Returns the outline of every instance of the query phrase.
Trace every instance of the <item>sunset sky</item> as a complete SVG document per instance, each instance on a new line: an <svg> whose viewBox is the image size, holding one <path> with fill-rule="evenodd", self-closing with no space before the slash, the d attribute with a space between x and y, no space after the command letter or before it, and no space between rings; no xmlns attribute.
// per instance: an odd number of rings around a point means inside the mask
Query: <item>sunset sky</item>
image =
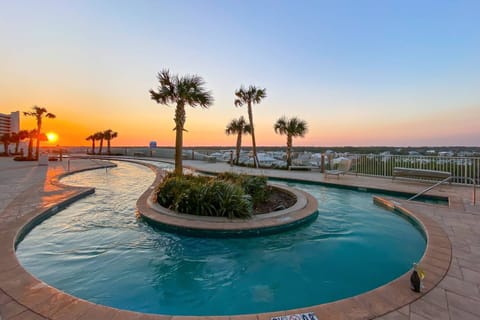
<svg viewBox="0 0 480 320"><path fill-rule="evenodd" d="M213 106L207 110L188 108L184 146L234 145L236 137L224 135L225 126L232 119L247 114L247 109L234 107L234 93L240 86L253 84L267 89L267 98L253 109L258 146L285 145L285 137L274 134L273 123L282 116L296 116L309 122L309 131L305 138L293 140L295 145L326 146L361 146L384 145L394 146L447 145L480 146L480 1L423 1L391 0L289 1L277 0L105 1L19 1L0 0L0 113L27 111L34 105L45 107L58 118L44 120L44 131L58 132L60 145L90 145L84 138L97 131L111 129L119 133L119 137L111 142L115 146L146 146L152 139L162 146L174 146L174 108L156 104L150 97L148 90L157 88L157 73L165 67L178 74L197 74L204 78L215 99ZM22 116L21 129L34 129L35 123ZM243 144L250 145L250 137L246 137Z"/></svg>

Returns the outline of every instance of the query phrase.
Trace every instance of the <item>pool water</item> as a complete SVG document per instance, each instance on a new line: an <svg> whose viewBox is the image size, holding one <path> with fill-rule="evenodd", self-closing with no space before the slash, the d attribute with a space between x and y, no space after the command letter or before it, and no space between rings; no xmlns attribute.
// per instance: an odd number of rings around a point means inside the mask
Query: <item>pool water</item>
<svg viewBox="0 0 480 320"><path fill-rule="evenodd" d="M328 302L359 294L384 284L404 274L424 253L426 242L421 232L403 217L375 206L370 193L299 183L284 183L311 193L319 201L319 215L316 221L306 226L284 233L262 237L229 239L197 238L165 232L154 228L135 217L135 201L152 183L155 174L148 168L137 164L118 162L118 168L83 172L62 179L63 184L96 186L96 193L77 202L35 227L17 247L17 257L28 271L49 284L75 296L97 303L119 308L150 313L181 315L218 315L255 313L304 307Z"/></svg>

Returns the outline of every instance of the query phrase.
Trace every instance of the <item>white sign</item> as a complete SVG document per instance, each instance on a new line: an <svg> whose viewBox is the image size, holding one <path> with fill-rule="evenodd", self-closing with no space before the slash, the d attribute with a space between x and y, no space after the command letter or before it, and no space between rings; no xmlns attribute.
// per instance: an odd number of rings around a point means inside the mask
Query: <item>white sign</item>
<svg viewBox="0 0 480 320"><path fill-rule="evenodd" d="M272 317L271 320L318 320L317 316L312 312L308 313L295 314L291 315L283 316Z"/></svg>

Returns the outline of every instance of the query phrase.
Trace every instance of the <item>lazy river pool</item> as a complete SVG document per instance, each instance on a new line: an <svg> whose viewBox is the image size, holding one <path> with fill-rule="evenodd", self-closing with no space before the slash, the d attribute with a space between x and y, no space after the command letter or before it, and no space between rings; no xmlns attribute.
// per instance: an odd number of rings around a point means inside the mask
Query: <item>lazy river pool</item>
<svg viewBox="0 0 480 320"><path fill-rule="evenodd" d="M404 217L375 206L370 193L304 183L278 182L307 191L317 198L319 205L319 217L309 225L283 233L253 238L197 238L171 233L156 229L135 217L135 201L151 185L155 174L146 166L117 161L118 167L75 174L61 180L64 184L96 187L95 194L78 201L34 228L17 247L17 256L24 267L34 275L49 284L72 295L97 303L118 308L150 313L181 315L218 315L256 313L297 308L320 304L360 294L387 283L408 271L414 262L421 259L427 243L419 228ZM160 167L171 168L171 165L158 163Z"/></svg>

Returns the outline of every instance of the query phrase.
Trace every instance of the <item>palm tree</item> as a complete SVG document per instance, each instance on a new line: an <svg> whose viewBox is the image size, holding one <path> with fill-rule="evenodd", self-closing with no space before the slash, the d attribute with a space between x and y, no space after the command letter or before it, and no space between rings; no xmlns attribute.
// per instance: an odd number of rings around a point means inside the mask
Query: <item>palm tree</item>
<svg viewBox="0 0 480 320"><path fill-rule="evenodd" d="M205 81L200 76L194 75L186 75L181 77L177 75L170 74L169 69L163 69L158 75L159 86L157 92L151 89L149 91L152 100L164 105L175 104L176 106L174 119L175 123L176 138L175 145L175 174L181 177L183 169L182 162L183 138L183 134L186 117L185 104L194 107L199 106L203 108L208 108L213 102L213 98L210 92L205 89Z"/></svg>
<svg viewBox="0 0 480 320"><path fill-rule="evenodd" d="M37 130L36 129L32 129L34 130L28 131L29 144L28 147L28 153L27 158L29 159L33 159L33 139L38 138Z"/></svg>
<svg viewBox="0 0 480 320"><path fill-rule="evenodd" d="M5 133L0 137L0 141L3 143L4 147L4 151L5 155L9 156L9 146L11 142L12 138L10 133Z"/></svg>
<svg viewBox="0 0 480 320"><path fill-rule="evenodd" d="M29 135L27 130L21 130L21 131L14 133L11 134L11 142L14 143L15 143L15 155L16 153L17 155L20 142L25 139L28 138Z"/></svg>
<svg viewBox="0 0 480 320"><path fill-rule="evenodd" d="M247 124L243 116L242 116L238 119L233 119L227 126L225 130L225 134L230 135L237 134L236 150L236 154L235 163L236 164L238 165L239 161L240 151L241 148L242 134L246 134L251 133L251 128L249 124Z"/></svg>
<svg viewBox="0 0 480 320"><path fill-rule="evenodd" d="M118 135L118 133L116 132L114 132L110 129L107 130L103 132L104 136L104 139L107 140L107 152L109 156L111 153L110 149L111 147L111 140L117 137Z"/></svg>
<svg viewBox="0 0 480 320"><path fill-rule="evenodd" d="M99 150L98 154L101 155L102 153L103 146L104 134L103 132L98 132L94 134L95 140L99 140L100 142L99 146Z"/></svg>
<svg viewBox="0 0 480 320"><path fill-rule="evenodd" d="M304 137L308 130L307 123L303 120L299 119L295 117L288 119L284 116L277 120L277 121L274 125L274 129L276 133L283 135L287 135L287 169L291 164L291 152L293 141L293 137Z"/></svg>
<svg viewBox="0 0 480 320"><path fill-rule="evenodd" d="M253 155L255 167L258 168L258 159L257 155L254 129L252 107L253 104L259 104L266 96L266 88L260 89L254 86L250 85L248 89L241 86L241 88L235 92L236 98L234 102L235 106L242 106L246 103L248 108L249 123L251 132L252 140Z"/></svg>
<svg viewBox="0 0 480 320"><path fill-rule="evenodd" d="M36 150L36 159L38 160L39 156L40 136L41 135L42 119L44 117L54 119L56 116L53 114L48 112L46 108L41 107L37 106L32 106L33 111L29 112L24 112L25 117L26 116L31 116L36 118L37 124L37 129Z"/></svg>
<svg viewBox="0 0 480 320"><path fill-rule="evenodd" d="M89 135L86 139L87 141L90 140L92 141L92 153L94 156L95 152L95 136L96 135L93 134Z"/></svg>

